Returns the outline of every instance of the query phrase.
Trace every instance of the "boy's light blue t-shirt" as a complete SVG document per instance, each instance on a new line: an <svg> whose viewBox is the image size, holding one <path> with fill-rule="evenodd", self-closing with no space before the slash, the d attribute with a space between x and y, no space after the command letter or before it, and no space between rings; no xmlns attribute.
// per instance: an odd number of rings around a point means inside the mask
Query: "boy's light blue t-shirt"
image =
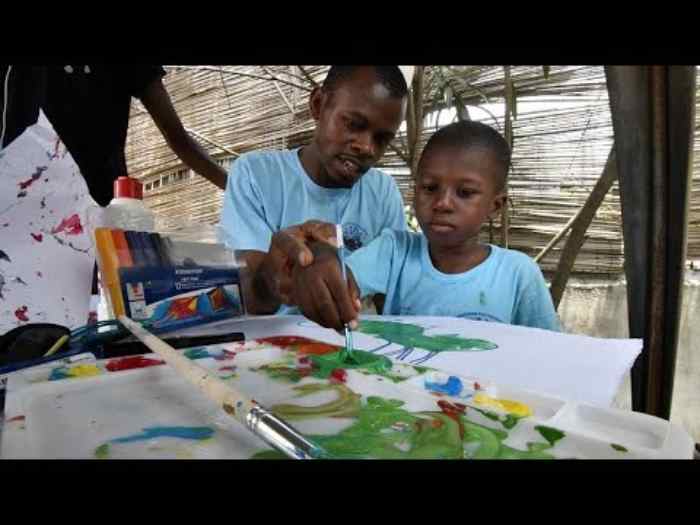
<svg viewBox="0 0 700 525"><path fill-rule="evenodd" d="M251 152L243 155L234 162L230 170L226 187L220 223L227 235L227 243L234 249L268 251L273 234L279 230L311 220L318 220L343 225L344 244L347 249L346 254L366 245L374 239L386 228L406 230L406 223L402 197L393 178L377 169L369 169L352 188L326 188L318 185L308 176L300 161L298 148L290 150ZM283 308L277 313L298 313L297 309Z"/></svg>
<svg viewBox="0 0 700 525"><path fill-rule="evenodd" d="M460 274L444 274L434 267L429 255L427 238L420 234L404 231L384 230L381 235L366 247L351 254L346 261L356 280L363 297L378 293L386 295L383 315L398 315L449 316L527 326L560 331L560 324L545 281L537 264L524 253L492 245L489 256L475 268Z"/></svg>

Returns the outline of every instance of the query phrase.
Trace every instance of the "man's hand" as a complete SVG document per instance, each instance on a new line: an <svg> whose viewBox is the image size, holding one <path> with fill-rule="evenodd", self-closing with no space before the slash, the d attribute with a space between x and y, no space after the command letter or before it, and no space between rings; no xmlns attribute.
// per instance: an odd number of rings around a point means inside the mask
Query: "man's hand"
<svg viewBox="0 0 700 525"><path fill-rule="evenodd" d="M293 270L293 300L306 317L325 327L340 330L348 322L351 328L356 328L357 320L361 307L358 290L351 271L347 270L348 282L344 281L336 248L325 243L317 242L310 246L313 257L313 263L308 265L297 264Z"/></svg>
<svg viewBox="0 0 700 525"><path fill-rule="evenodd" d="M254 272L256 282L254 286L256 297L266 304L274 303L276 307L272 311L276 310L280 304L294 305L292 279L292 272L296 265L305 267L311 264L314 259L313 253L309 248L309 244L315 242L327 245L332 247L336 246L335 231L335 225L319 221L308 221L302 224L286 228L277 232L273 235L270 248Z"/></svg>

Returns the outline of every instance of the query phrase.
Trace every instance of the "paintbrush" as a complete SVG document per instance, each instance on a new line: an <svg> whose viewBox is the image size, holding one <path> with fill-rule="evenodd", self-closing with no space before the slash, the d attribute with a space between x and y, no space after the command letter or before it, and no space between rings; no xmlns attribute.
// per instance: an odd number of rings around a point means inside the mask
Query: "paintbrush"
<svg viewBox="0 0 700 525"><path fill-rule="evenodd" d="M172 347L126 316L120 316L119 321L145 345L160 356L184 378L194 385L204 394L222 407L225 412L232 416L254 434L277 450L294 459L319 459L327 456L322 448L306 439L301 433L254 401L248 398L204 368L198 365L179 353Z"/></svg>
<svg viewBox="0 0 700 525"><path fill-rule="evenodd" d="M341 362L354 361L353 352L353 345L352 332L347 322L344 326L345 343L345 347L341 352ZM342 228L341 224L336 224L336 236L338 247L338 257L339 257L344 285L347 286L347 279L346 266L343 253L343 249L344 245Z"/></svg>

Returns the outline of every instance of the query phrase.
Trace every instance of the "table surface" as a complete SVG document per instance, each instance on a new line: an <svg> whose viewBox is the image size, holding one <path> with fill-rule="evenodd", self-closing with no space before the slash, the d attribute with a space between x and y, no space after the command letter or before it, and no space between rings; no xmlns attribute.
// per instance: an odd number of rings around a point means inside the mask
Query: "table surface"
<svg viewBox="0 0 700 525"><path fill-rule="evenodd" d="M0 442L2 442L2 435L4 423L5 415L4 410L5 408L6 392L5 386L6 388L7 378L0 378ZM700 444L696 444L694 454L694 459L700 459ZM102 359L114 357L118 357L119 356L104 355L101 352L100 358ZM137 351L139 352L134 352L134 354L144 354L143 350ZM126 354L120 352L119 357ZM238 326L242 328L242 324Z"/></svg>

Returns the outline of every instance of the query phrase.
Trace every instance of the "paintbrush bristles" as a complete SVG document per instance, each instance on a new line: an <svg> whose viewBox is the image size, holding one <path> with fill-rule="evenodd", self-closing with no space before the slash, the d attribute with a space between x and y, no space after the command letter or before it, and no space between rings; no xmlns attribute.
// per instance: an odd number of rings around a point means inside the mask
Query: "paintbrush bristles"
<svg viewBox="0 0 700 525"><path fill-rule="evenodd" d="M159 355L182 376L196 387L210 399L221 406L224 410L245 425L247 413L255 406L253 402L241 394L231 386L214 375L208 370L194 363L156 336L147 331L137 323L124 316L120 316L119 320L127 328L142 342L155 353Z"/></svg>

